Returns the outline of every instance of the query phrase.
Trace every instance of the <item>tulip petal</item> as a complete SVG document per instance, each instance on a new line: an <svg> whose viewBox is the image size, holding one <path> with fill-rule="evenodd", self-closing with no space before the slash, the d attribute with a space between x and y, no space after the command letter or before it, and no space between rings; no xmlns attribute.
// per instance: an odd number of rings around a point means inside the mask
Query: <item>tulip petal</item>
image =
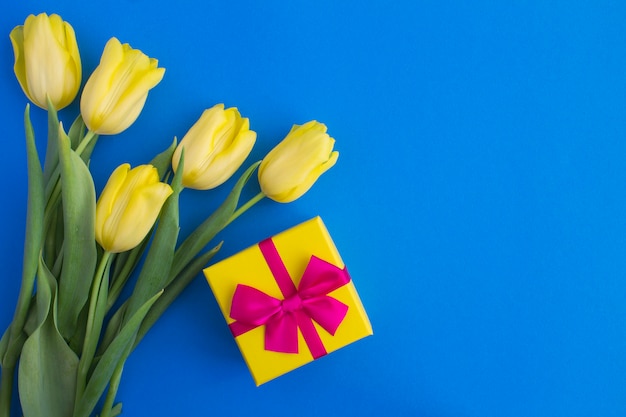
<svg viewBox="0 0 626 417"><path fill-rule="evenodd" d="M105 248L111 247L112 243L107 237L111 235L105 232L105 220L109 218L114 209L114 205L118 195L130 170L130 165L126 163L116 168L109 178L105 187L98 200L96 207L96 240Z"/></svg>
<svg viewBox="0 0 626 417"><path fill-rule="evenodd" d="M172 165L175 173L178 169L178 160L183 147L185 151L185 163L183 177L183 183L185 187L203 190L215 188L229 179L249 155L256 139L256 132L249 130L249 122L248 118L242 118L237 108L224 109L224 104L218 104L204 111L201 117L189 130L177 148L173 156Z"/></svg>
<svg viewBox="0 0 626 417"><path fill-rule="evenodd" d="M102 116L103 121L97 130L103 134L113 135L120 133L130 127L139 116L147 99L147 92L137 101L132 103L126 102L118 102L119 105L116 109L116 114L117 118L113 118L111 114L106 114ZM127 112L121 112L122 107Z"/></svg>
<svg viewBox="0 0 626 417"><path fill-rule="evenodd" d="M205 171L205 178L197 181L194 185L196 189L212 189L217 187L227 181L237 170L243 163L251 151L256 141L256 132L252 131L244 131L238 135L234 142L220 153L216 155L207 171Z"/></svg>
<svg viewBox="0 0 626 417"><path fill-rule="evenodd" d="M70 59L69 53L57 39L57 35L65 32L60 17L56 15L49 17L44 14L40 14L25 24L24 43L24 49L28 52L25 58L26 76L30 94L35 103L41 107L46 107L47 95L55 105L62 106L64 102L64 94L67 70ZM45 71L40 67L45 64ZM70 73L71 78L75 76ZM71 84L75 84L73 79Z"/></svg>
<svg viewBox="0 0 626 417"><path fill-rule="evenodd" d="M121 252L131 249L139 244L150 230L155 221L158 216L162 206L172 192L171 188L167 184L161 183L155 183L137 190L133 193L133 198L129 201L124 214L120 219L116 229L116 251Z"/></svg>
<svg viewBox="0 0 626 417"><path fill-rule="evenodd" d="M126 129L136 120L144 106L149 91L162 80L165 70L157 67L159 61L148 57L139 50L131 48L128 44L121 44L117 38L111 38L107 43L98 66L86 83L81 100L81 112L88 128L96 133L110 135L119 133Z"/></svg>
<svg viewBox="0 0 626 417"><path fill-rule="evenodd" d="M183 185L189 186L195 183L202 172L202 166L205 165L212 151L213 137L219 129L226 121L222 105L217 105L210 109L205 110L198 121L192 126L183 138L174 155L173 162L174 172L178 167L178 161L182 149L185 148L185 170L183 178Z"/></svg>
<svg viewBox="0 0 626 417"><path fill-rule="evenodd" d="M31 15L26 19L24 25L14 28L10 36L14 51L15 58L14 71L21 87L29 99L38 106L47 109L47 100L50 99L56 109L60 109L70 104L77 94L81 78L81 66L79 53L74 32L70 25L62 20L60 16L54 14L50 16L43 13L36 16Z"/></svg>
<svg viewBox="0 0 626 417"><path fill-rule="evenodd" d="M34 102L30 96L26 79L26 74L24 52L24 30L23 26L17 26L10 32L10 38L13 48L15 58L14 69L15 74L20 86L29 99Z"/></svg>
<svg viewBox="0 0 626 417"><path fill-rule="evenodd" d="M270 198L279 202L291 202L306 193L322 174L333 166L336 162L339 153L333 151L335 141L326 133L327 129L325 125L316 121L311 121L301 126L295 125L282 142L277 145L264 159L259 169L259 181L263 193Z"/></svg>
<svg viewBox="0 0 626 417"><path fill-rule="evenodd" d="M96 210L96 239L106 251L117 253L127 251L138 245L145 237L156 220L163 204L172 192L171 186L160 182L157 169L150 165L142 165L129 170L129 164L123 164L114 171L106 185L98 202Z"/></svg>

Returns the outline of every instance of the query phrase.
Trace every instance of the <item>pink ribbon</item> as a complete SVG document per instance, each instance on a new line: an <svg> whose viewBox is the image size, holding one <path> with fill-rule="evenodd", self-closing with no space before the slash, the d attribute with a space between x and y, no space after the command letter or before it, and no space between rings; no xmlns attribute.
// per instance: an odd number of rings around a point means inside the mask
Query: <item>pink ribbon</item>
<svg viewBox="0 0 626 417"><path fill-rule="evenodd" d="M341 269L314 256L311 257L297 288L293 282L272 240L267 239L259 243L259 247L284 297L284 300L277 299L255 288L238 283L232 299L230 315L235 321L229 325L232 333L236 337L261 325L265 325L265 350L286 353L298 353L298 327L302 333L305 341L315 359L328 354L313 324L313 320L333 336L348 312L348 306L326 294L347 284L351 280L345 268Z"/></svg>

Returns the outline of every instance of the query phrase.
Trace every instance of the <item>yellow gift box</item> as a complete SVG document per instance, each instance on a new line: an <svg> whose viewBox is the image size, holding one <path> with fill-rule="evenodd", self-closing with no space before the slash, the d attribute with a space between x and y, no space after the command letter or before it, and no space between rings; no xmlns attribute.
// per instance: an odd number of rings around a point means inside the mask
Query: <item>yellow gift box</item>
<svg viewBox="0 0 626 417"><path fill-rule="evenodd" d="M205 269L204 273L248 366L257 386L373 333L371 325L351 279L331 238L320 217L316 217L236 254Z"/></svg>

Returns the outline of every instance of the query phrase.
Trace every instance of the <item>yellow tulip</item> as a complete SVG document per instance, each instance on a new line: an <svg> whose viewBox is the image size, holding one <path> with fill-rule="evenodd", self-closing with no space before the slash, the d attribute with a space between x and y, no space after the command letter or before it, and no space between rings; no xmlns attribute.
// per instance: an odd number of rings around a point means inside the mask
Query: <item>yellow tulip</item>
<svg viewBox="0 0 626 417"><path fill-rule="evenodd" d="M338 156L338 152L333 150L335 140L326 133L327 129L325 125L316 121L311 121L303 125L294 125L289 133L263 160L259 168L258 176L262 192L268 197L278 202L284 203L294 201L308 191L319 177L336 163Z"/></svg>
<svg viewBox="0 0 626 417"><path fill-rule="evenodd" d="M248 118L242 118L237 108L229 108L225 110L223 104L219 104L204 111L200 119L192 126L178 146L173 155L172 166L176 173L182 149L185 149L185 156L182 182L185 187L202 190L215 188L228 180L241 165L252 150L256 139L256 132L249 130L249 122Z"/></svg>
<svg viewBox="0 0 626 417"><path fill-rule="evenodd" d="M121 44L117 38L111 38L106 45L99 64L88 80L82 93L80 107L84 121L89 130L96 134L109 135L120 133L126 129L136 120L144 106L149 90L156 86L161 80L165 72L165 68L158 68L158 61L147 56L139 50L131 48L128 44Z"/></svg>
<svg viewBox="0 0 626 417"><path fill-rule="evenodd" d="M79 52L74 31L70 24L62 20L60 16L53 14L49 16L44 13L28 16L23 26L17 26L11 31L10 36L15 56L14 71L21 87L29 99L36 105L47 110L47 96L57 110L66 107L74 100L80 87L82 71Z"/></svg>
<svg viewBox="0 0 626 417"><path fill-rule="evenodd" d="M164 203L172 192L170 185L159 182L159 176L156 168L151 165L141 165L131 169L129 164L121 164L111 175L96 205L96 229L95 234L97 242L108 252L117 253L129 250L137 246L145 237L155 222Z"/></svg>

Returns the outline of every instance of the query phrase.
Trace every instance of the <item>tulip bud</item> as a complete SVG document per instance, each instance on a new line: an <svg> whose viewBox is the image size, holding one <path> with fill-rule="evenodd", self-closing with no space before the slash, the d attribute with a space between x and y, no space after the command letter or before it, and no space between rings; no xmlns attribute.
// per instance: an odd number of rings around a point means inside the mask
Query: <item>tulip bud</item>
<svg viewBox="0 0 626 417"><path fill-rule="evenodd" d="M62 20L60 16L53 14L49 16L45 12L36 16L32 15L28 16L23 26L17 26L11 31L10 35L15 57L14 71L20 85L27 97L36 105L47 110L47 96L57 110L66 107L74 100L80 87L82 71L80 57L74 31L70 24Z"/></svg>
<svg viewBox="0 0 626 417"><path fill-rule="evenodd" d="M323 124L316 121L311 121L303 125L294 125L289 133L263 160L259 168L258 176L262 192L268 197L278 202L284 203L294 201L308 191L318 178L322 174L336 164L338 152L333 150L335 140L326 133L327 127Z"/></svg>
<svg viewBox="0 0 626 417"><path fill-rule="evenodd" d="M158 68L158 61L145 55L139 50L133 49L127 44L122 44L115 38L111 38L106 45L99 64L86 83L81 98L81 114L88 129L96 134L109 135L120 133L126 129L136 120L144 106L149 90L156 86L161 80L165 72L165 68Z"/></svg>
<svg viewBox="0 0 626 417"><path fill-rule="evenodd" d="M176 173L182 149L185 148L185 159L183 171L182 182L185 187L202 190L215 188L228 180L241 165L252 150L256 139L256 132L249 130L249 122L248 118L242 118L236 107L225 109L223 104L219 104L204 111L201 117L190 129L184 137L173 154L172 167Z"/></svg>
<svg viewBox="0 0 626 417"><path fill-rule="evenodd" d="M111 175L96 205L96 229L95 234L97 242L108 252L117 253L129 250L137 246L145 237L155 222L165 201L173 192L170 186L159 181L159 176L156 168L150 165L141 165L131 169L129 164L121 164Z"/></svg>

